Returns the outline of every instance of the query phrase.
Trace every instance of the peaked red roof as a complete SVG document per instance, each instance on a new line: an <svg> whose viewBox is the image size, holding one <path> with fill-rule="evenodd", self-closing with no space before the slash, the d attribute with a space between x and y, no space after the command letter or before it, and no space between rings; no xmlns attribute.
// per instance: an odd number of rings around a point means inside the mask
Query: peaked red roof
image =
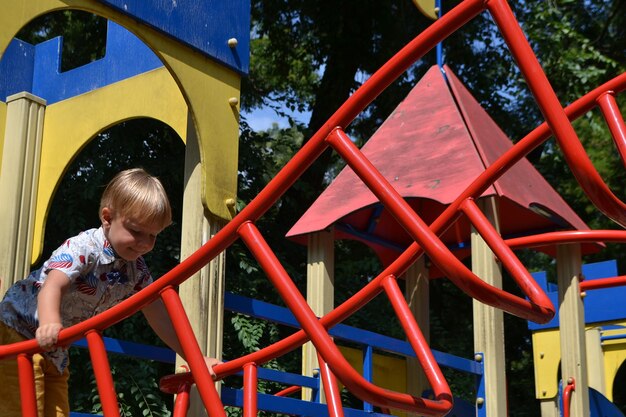
<svg viewBox="0 0 626 417"><path fill-rule="evenodd" d="M481 173L512 145L509 139L457 78L449 68L445 67L448 83L437 66L431 68L362 148L362 152L409 203L428 225ZM303 235L324 229L334 224L337 238L352 238L362 240L370 245L384 258L384 252L390 250L395 253L413 241L395 220L383 209L378 200L347 165L286 235L302 242ZM589 229L527 159L522 159L484 192L482 196L498 196L500 205L501 231L503 236L522 235L556 229ZM470 224L462 219L442 235L442 240L450 245L464 245L469 241ZM538 207L555 214L549 219L532 207Z"/></svg>

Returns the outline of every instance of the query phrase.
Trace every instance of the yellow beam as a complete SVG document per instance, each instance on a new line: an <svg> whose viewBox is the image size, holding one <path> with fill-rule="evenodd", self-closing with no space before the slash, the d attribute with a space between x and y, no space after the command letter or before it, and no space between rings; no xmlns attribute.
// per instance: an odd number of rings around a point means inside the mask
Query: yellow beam
<svg viewBox="0 0 626 417"><path fill-rule="evenodd" d="M186 137L187 117L187 107L177 86L165 68L160 68L76 97L53 104L47 107L44 126L40 178L35 223L35 231L32 258L33 264L42 253L45 223L53 196L68 166L86 144L97 134L115 124L132 118L143 117L153 118L162 121L174 129L182 139Z"/></svg>

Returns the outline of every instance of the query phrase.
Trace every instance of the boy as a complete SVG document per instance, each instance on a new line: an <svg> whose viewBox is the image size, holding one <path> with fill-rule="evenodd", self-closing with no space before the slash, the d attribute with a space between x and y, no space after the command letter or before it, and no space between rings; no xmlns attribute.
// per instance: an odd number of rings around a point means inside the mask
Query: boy
<svg viewBox="0 0 626 417"><path fill-rule="evenodd" d="M0 304L0 344L7 344L35 337L45 353L33 356L38 412L40 417L69 417L68 385L68 351L55 346L60 330L85 320L111 307L140 290L152 282L152 278L142 256L153 249L157 235L171 223L171 208L165 191L159 180L140 169L131 169L118 173L107 186L102 196L99 212L102 227L85 231L63 243L39 269L11 287ZM4 377L0 387L0 417L17 417L21 416L16 361L0 361L0 374ZM171 348L183 357L182 350L162 301L157 300L141 310L158 336ZM205 358L210 371L213 376L212 366L218 363L215 359Z"/></svg>

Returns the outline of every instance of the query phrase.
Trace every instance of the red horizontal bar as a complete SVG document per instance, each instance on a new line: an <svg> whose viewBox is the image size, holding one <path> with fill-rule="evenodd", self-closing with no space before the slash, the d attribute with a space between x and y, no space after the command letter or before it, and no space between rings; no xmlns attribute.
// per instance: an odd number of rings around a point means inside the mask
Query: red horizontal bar
<svg viewBox="0 0 626 417"><path fill-rule="evenodd" d="M626 276L618 276L620 277L604 278L600 278L589 280L584 280L579 284L580 292L584 291L622 286L626 286Z"/></svg>

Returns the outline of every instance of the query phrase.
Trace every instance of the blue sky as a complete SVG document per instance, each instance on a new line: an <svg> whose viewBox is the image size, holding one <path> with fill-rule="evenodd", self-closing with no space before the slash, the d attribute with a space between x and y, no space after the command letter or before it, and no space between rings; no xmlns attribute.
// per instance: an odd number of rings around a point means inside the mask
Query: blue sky
<svg viewBox="0 0 626 417"><path fill-rule="evenodd" d="M245 117L251 128L256 131L261 131L269 129L273 123L277 123L279 127L283 128L288 127L288 119L284 117L280 117L272 108L264 107L265 108L256 109L251 112L242 111L242 116ZM286 109L282 110L289 113L297 120L307 124L310 117L310 113L298 113L288 112Z"/></svg>

